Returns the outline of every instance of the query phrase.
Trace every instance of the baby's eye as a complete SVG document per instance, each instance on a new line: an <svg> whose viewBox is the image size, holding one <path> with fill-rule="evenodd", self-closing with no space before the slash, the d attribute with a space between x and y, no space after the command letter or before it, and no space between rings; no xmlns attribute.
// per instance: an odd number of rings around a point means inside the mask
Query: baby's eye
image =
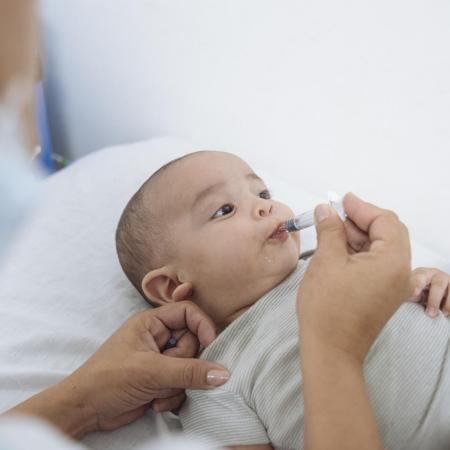
<svg viewBox="0 0 450 450"><path fill-rule="evenodd" d="M259 196L262 198L266 199L270 199L271 198L271 194L269 190L267 189L260 192Z"/></svg>
<svg viewBox="0 0 450 450"><path fill-rule="evenodd" d="M229 204L225 204L218 210L216 212L212 217L214 218L217 217L221 217L233 211L233 205ZM229 211L222 214L217 214L222 211Z"/></svg>

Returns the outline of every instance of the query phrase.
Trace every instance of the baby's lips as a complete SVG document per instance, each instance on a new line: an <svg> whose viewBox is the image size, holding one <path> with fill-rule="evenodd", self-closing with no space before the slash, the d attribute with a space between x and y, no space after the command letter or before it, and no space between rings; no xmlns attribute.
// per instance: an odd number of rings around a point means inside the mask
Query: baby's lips
<svg viewBox="0 0 450 450"><path fill-rule="evenodd" d="M273 230L272 233L267 237L270 238L271 238L277 234L285 232L287 232L287 231L284 227L286 220L283 220L282 222L281 220Z"/></svg>

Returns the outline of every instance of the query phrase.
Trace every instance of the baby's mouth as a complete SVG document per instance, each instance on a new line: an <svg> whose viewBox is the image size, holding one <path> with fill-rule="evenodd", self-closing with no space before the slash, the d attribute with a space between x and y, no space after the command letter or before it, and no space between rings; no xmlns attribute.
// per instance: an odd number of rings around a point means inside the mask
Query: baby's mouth
<svg viewBox="0 0 450 450"><path fill-rule="evenodd" d="M283 222L278 225L269 237L269 239L279 239L283 237L287 237L285 235L289 233L285 230L283 226L284 222Z"/></svg>

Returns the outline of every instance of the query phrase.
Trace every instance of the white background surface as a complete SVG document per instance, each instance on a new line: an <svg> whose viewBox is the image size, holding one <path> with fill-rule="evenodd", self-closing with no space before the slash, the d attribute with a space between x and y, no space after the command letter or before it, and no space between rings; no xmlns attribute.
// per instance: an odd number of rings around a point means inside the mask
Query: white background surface
<svg viewBox="0 0 450 450"><path fill-rule="evenodd" d="M279 176L321 195L330 189L343 193L349 189L374 202L397 211L410 228L414 238L448 258L450 254L449 222L450 218L450 3L445 0L314 1L284 0L77 0L40 0L44 41L47 52L45 70L55 148L79 155L106 145L137 140L163 134L183 136L202 147L229 150L245 155L250 162L264 162Z"/></svg>

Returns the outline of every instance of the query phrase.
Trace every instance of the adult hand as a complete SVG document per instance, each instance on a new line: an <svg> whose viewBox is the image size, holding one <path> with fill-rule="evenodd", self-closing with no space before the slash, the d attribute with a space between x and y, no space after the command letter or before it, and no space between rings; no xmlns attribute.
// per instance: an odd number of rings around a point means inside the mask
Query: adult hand
<svg viewBox="0 0 450 450"><path fill-rule="evenodd" d="M304 447L309 450L354 449L381 450L383 446L377 428L364 379L363 364L367 352L384 325L410 293L410 246L407 230L394 213L364 202L350 193L344 197L344 208L350 221L345 226L334 210L326 205L319 205L315 211L318 247L300 285L297 300L297 310L300 328L300 355L303 380L305 415Z"/></svg>
<svg viewBox="0 0 450 450"><path fill-rule="evenodd" d="M226 382L230 374L221 366L208 361L194 359L200 345L207 346L216 337L213 322L192 302L179 302L142 312L132 317L103 344L95 354L70 376L57 385L39 394L14 408L11 412L26 413L40 416L48 420L70 435L80 437L95 430L111 430L132 422L143 415L150 406L157 411L171 410L179 407L184 399L184 389L211 389ZM175 347L164 350L170 338L174 336L179 336Z"/></svg>
<svg viewBox="0 0 450 450"><path fill-rule="evenodd" d="M306 333L322 346L338 350L363 361L371 345L387 321L397 309L410 295L410 247L408 231L393 212L379 208L363 201L352 194L347 194L344 199L344 208L350 221L344 225L334 210L326 205L320 205L316 210L316 225L318 236L318 246L299 288L297 307L301 334ZM311 342L310 337L306 341Z"/></svg>

